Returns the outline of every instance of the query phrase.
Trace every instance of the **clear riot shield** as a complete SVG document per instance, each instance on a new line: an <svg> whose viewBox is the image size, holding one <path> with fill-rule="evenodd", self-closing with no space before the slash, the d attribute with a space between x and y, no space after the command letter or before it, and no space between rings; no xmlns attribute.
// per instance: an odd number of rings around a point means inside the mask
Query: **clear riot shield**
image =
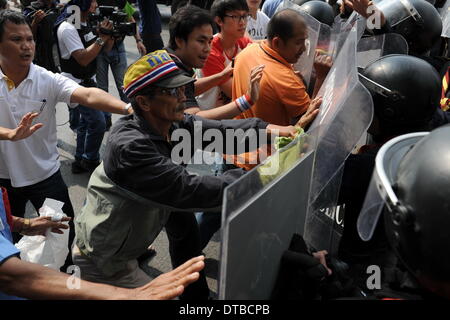
<svg viewBox="0 0 450 320"><path fill-rule="evenodd" d="M450 38L450 0L447 0L440 12L440 13L442 20L443 27L441 36L446 38Z"/></svg>
<svg viewBox="0 0 450 320"><path fill-rule="evenodd" d="M308 14L301 10L299 6L288 0L284 0L277 8L276 12L281 11L288 8L299 12L304 19L308 28L308 39L306 43L306 49L294 66L295 71L300 71L306 87L309 89L311 88L311 80L316 50L320 44L321 53L327 53L329 50L329 39L331 32L330 27L320 22Z"/></svg>
<svg viewBox="0 0 450 320"><path fill-rule="evenodd" d="M384 15L388 22L391 27L393 27L407 19L412 18L417 21L422 21L422 18L418 12L412 4L407 0L394 0L396 1L388 0L375 0L373 1L376 6Z"/></svg>
<svg viewBox="0 0 450 320"><path fill-rule="evenodd" d="M354 27L356 28L357 40L361 38L364 32L366 25L366 19L357 13L353 12L350 17L346 20L334 24L331 33L330 43L332 43L333 51L333 62L337 57L344 44L346 41L349 34Z"/></svg>
<svg viewBox="0 0 450 320"><path fill-rule="evenodd" d="M388 33L380 35L362 38L358 43L357 48L357 67L364 68L371 63L376 60L383 56L391 54L408 54L408 46L407 42L401 35L394 33Z"/></svg>
<svg viewBox="0 0 450 320"><path fill-rule="evenodd" d="M275 153L262 164L250 171L244 176L225 189L222 216L222 236L219 287L219 299L269 299L275 283L279 267L280 260L284 251L288 249L292 237L298 224L304 224L309 194L309 186L314 155L311 147L316 144L309 140L315 136L303 134L287 146Z"/></svg>
<svg viewBox="0 0 450 320"><path fill-rule="evenodd" d="M372 98L368 90L358 80L356 61L357 31L354 26L350 32L318 95L323 97L323 102L318 116L312 124L309 132L315 132L317 144L315 148L315 155L307 217L304 229L304 238L311 247L317 250L327 250L331 254L335 254L343 228L342 224L344 212L344 208L338 205L338 198L343 170L345 161L361 137L367 130L372 120L373 114L373 105Z"/></svg>

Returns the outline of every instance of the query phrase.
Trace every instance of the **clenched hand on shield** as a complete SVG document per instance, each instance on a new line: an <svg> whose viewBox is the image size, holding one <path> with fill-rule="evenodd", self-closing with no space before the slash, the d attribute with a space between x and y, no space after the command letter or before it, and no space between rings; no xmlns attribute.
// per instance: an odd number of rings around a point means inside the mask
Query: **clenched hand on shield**
<svg viewBox="0 0 450 320"><path fill-rule="evenodd" d="M332 65L332 59L329 55L323 54L318 53L320 52L316 52L314 64L315 72L316 70L316 75L317 79L325 79Z"/></svg>

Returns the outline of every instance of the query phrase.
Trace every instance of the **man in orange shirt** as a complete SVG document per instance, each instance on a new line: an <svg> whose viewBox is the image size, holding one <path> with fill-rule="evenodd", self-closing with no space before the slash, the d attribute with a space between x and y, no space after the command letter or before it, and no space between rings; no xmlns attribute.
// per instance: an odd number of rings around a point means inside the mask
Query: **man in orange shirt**
<svg viewBox="0 0 450 320"><path fill-rule="evenodd" d="M307 27L300 14L293 10L287 9L276 13L268 24L268 39L260 43L251 44L239 54L235 61L233 81L233 99L247 92L249 71L256 65L265 65L260 85L260 95L258 101L248 110L235 118L246 118L257 117L274 124L281 125L289 125L296 122L300 116L306 112L311 102L304 83L291 64L295 64L306 48L305 42L308 37ZM331 58L318 56L316 60L316 82L313 96L317 93L326 76L331 64Z"/></svg>

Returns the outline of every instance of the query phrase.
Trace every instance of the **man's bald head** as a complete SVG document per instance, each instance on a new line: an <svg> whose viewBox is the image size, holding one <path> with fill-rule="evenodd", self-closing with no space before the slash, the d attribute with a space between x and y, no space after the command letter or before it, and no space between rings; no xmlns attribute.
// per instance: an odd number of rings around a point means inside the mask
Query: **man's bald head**
<svg viewBox="0 0 450 320"><path fill-rule="evenodd" d="M267 37L270 42L273 38L277 37L281 38L285 43L294 36L295 31L299 29L304 30L307 28L305 21L299 13L291 9L286 9L276 13L271 19L268 25L267 30Z"/></svg>

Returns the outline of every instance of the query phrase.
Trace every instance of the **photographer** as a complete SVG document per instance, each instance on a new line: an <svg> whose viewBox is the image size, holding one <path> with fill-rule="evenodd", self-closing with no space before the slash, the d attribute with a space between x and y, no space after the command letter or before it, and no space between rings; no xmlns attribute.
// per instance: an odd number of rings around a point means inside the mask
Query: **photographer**
<svg viewBox="0 0 450 320"><path fill-rule="evenodd" d="M53 31L53 26L59 14L59 11L57 7L57 3L53 0L38 0L33 2L23 10L23 13L31 27L36 46L36 51L34 63L45 68L50 71L55 72L60 72L55 62L53 54L53 48L55 44L55 39Z"/></svg>
<svg viewBox="0 0 450 320"><path fill-rule="evenodd" d="M139 53L144 56L146 49L136 27L134 19L123 12L126 2L122 0L98 0L100 12L99 18L105 16L115 24L119 28L114 27L113 33L114 43L111 50L107 52L103 50L97 57L97 69L96 78L98 87L107 92L109 84L108 77L109 79L108 70L110 66L116 86L122 101L129 102L122 90L123 79L127 66L127 61L124 40L125 36L134 36L136 40L136 45ZM110 113L105 113L106 130L110 129L112 122ZM112 9L118 7L120 11L108 12L108 9Z"/></svg>
<svg viewBox="0 0 450 320"><path fill-rule="evenodd" d="M71 0L66 6L62 14L58 19L56 23L58 51L60 56L60 61L62 74L75 81L81 85L87 87L96 87L94 76L96 72L96 58L103 50L107 51L111 49L114 41L109 34L108 30L112 30L112 23L108 20L102 21L97 31L98 37L95 36L92 29L87 26L87 20L89 13L94 13L97 7L97 0ZM77 135L77 143L75 156L75 160L72 164L72 173L92 172L96 168L100 161L99 151L106 127L104 115L102 111L90 109L80 104L76 109L79 111L79 117L76 111L71 111L71 128L76 129ZM81 14L80 17L81 27L78 31L73 24L66 21L71 15L71 6L79 6ZM78 125L76 124L79 119Z"/></svg>

